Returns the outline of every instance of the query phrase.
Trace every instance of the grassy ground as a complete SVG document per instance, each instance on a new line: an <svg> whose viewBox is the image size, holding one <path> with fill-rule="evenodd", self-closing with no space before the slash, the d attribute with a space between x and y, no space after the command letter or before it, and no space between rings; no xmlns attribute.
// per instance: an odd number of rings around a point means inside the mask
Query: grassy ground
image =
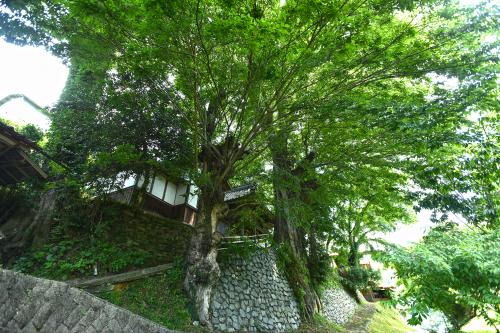
<svg viewBox="0 0 500 333"><path fill-rule="evenodd" d="M406 324L404 320L396 310L388 308L376 303L376 310L373 315L372 321L368 328L368 333L401 333L414 332L415 330Z"/></svg>
<svg viewBox="0 0 500 333"><path fill-rule="evenodd" d="M330 322L325 318L321 316L316 316L313 323L303 323L298 330L292 333L344 333L347 331L343 327Z"/></svg>
<svg viewBox="0 0 500 333"><path fill-rule="evenodd" d="M395 310L391 309L385 308L379 304L370 303L370 304L360 306L353 317L351 319L345 326L341 326L330 323L320 316L316 318L315 322L301 325L300 329L294 333L356 333L360 332L377 333L402 333L415 332L412 328L405 324L404 320Z"/></svg>
<svg viewBox="0 0 500 333"><path fill-rule="evenodd" d="M96 296L103 298L110 302L158 323L168 328L188 332L202 332L201 327L196 327L192 325L189 309L188 301L182 289L182 269L171 269L164 273L137 281L115 285L113 290L104 292L96 292Z"/></svg>
<svg viewBox="0 0 500 333"><path fill-rule="evenodd" d="M114 290L94 293L99 297L169 328L185 332L204 332L201 327L192 325L189 309L189 303L182 289L182 271L179 267L155 276L133 282L114 285ZM361 306L348 324L344 326L337 325L329 322L322 316L317 316L313 323L303 323L299 329L291 333L351 333L358 332L381 333L401 333L414 332L411 328L406 325L400 315L394 310L385 308L378 304L370 304ZM372 319L367 329L370 318Z"/></svg>

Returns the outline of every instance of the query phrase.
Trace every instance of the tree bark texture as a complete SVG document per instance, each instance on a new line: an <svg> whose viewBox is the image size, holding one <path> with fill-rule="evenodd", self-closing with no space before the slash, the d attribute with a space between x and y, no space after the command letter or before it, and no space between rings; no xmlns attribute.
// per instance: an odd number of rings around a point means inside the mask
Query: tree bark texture
<svg viewBox="0 0 500 333"><path fill-rule="evenodd" d="M220 274L220 270L217 261L217 246L220 240L212 226L213 222L216 226L217 220L218 206L206 205L202 203L197 220L194 233L191 238L187 259L187 270L184 282L184 286L192 301L196 312L195 317L199 320L202 325L210 326L209 308L212 289L218 280Z"/></svg>
<svg viewBox="0 0 500 333"><path fill-rule="evenodd" d="M195 316L201 324L211 328L209 313L210 298L212 290L220 276L220 270L217 261L218 246L222 239L222 235L216 230L219 219L227 214L228 206L223 200L224 192L229 190L229 180L233 174L235 161L233 157L240 147L233 137L227 137L225 141L218 145L207 144L201 151L198 157L206 183L199 186L200 192L199 201L200 205L195 226L195 231L191 238L187 256L187 268L184 286L195 307Z"/></svg>
<svg viewBox="0 0 500 333"><path fill-rule="evenodd" d="M306 320L311 320L315 314L321 310L321 300L310 282L309 273L307 269L307 254L304 242L304 231L299 228L297 222L300 217L294 214L292 205L294 200L300 200L300 194L289 185L293 184L292 175L292 164L288 148L288 134L283 130L277 132L270 145L273 160L273 164L276 216L274 230L274 239L278 244L282 244L289 248L294 262L286 265L288 279L294 290L301 309L301 315Z"/></svg>
<svg viewBox="0 0 500 333"><path fill-rule="evenodd" d="M184 283L184 287L192 300L195 310L195 317L203 325L211 328L209 312L210 301L212 290L220 276L220 270L217 261L218 246L222 239L222 235L217 232L217 224L219 220L227 211L227 205L223 202L222 195L224 188L223 184L211 183L210 187L201 187L201 192L199 201L200 205L195 226L195 230L191 238L187 256L187 269Z"/></svg>

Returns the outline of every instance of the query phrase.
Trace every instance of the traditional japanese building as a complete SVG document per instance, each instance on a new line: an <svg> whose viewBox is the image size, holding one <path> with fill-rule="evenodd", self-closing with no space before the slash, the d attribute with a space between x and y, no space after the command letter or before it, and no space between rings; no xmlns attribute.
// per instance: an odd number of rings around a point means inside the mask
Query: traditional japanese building
<svg viewBox="0 0 500 333"><path fill-rule="evenodd" d="M172 180L160 175L153 175L146 186L142 204L142 208L147 211L169 218L180 220L187 224L194 225L196 217L198 198L196 186L185 180ZM144 177L133 174L128 175L119 175L118 179L121 179L117 185L118 189L109 194L111 197L118 201L130 204L135 192L140 190L144 183Z"/></svg>

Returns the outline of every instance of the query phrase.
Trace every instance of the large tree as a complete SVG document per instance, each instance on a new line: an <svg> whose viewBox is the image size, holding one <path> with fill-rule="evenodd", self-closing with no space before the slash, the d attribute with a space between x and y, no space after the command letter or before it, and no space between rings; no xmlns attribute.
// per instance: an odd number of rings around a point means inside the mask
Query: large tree
<svg viewBox="0 0 500 333"><path fill-rule="evenodd" d="M191 166L191 177L200 189L200 204L196 232L192 239L188 260L186 286L196 303L197 315L203 324L209 323L208 310L211 289L218 277L216 224L226 209L222 194L229 188L232 177L263 151L270 140L274 166L278 174L275 180L277 218L275 227L277 241L291 248L296 261L303 260L304 245L300 243L297 230L300 217L292 214L291 203L302 195L289 187L290 181L279 176L301 171L295 168L310 152L293 156L288 148L291 133L302 128L301 124L309 115L322 111L325 115L325 123L336 121L342 97L377 81L405 77L417 77L431 71L440 72L468 70L483 59L480 53L476 55L475 30L488 24L456 13L456 7L425 6L431 2L395 1L192 1L70 1L60 0L35 3L7 2L12 12L2 11L0 16L2 33L11 40L43 43L69 59L85 59L80 70L96 67L107 76L112 69L122 75L131 70L135 79L146 83L148 91L157 95L183 122L196 156ZM317 309L314 292L306 292L304 316L310 318ZM303 287L312 290L306 283Z"/></svg>

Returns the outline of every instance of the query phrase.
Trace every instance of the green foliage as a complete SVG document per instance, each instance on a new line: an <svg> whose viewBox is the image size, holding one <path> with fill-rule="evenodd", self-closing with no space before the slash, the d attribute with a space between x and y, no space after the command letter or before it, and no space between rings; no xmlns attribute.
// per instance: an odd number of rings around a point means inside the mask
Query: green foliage
<svg viewBox="0 0 500 333"><path fill-rule="evenodd" d="M29 206L28 193L23 186L6 186L0 187L0 210L2 213L0 216L3 219L8 217L2 215L8 215L10 209L13 212L20 207L25 207Z"/></svg>
<svg viewBox="0 0 500 333"><path fill-rule="evenodd" d="M319 294L322 295L325 290L342 288L341 278L337 270L335 269L330 269L328 272L324 281L319 287Z"/></svg>
<svg viewBox="0 0 500 333"><path fill-rule="evenodd" d="M498 46L483 37L496 31L496 6L463 7L454 2L430 1L371 1L351 2L333 0L303 1L195 1L191 0L98 2L59 0L33 2L13 1L0 5L0 33L11 42L45 45L72 64L69 82L54 113L48 149L72 168L70 197L93 196L114 181L113 177L120 171L151 172L187 169L189 176L199 185L201 202L221 201L222 193L235 177L257 178L255 163L271 163L265 153L271 145L274 179L266 179L269 197L276 197L274 213L299 235L282 249L281 261L298 297L307 286L324 281L326 261L319 250L306 263L292 258L288 247L311 249L315 243L337 244L351 266L356 266L361 245L372 246L374 233L391 231L397 222L412 220L405 191L416 179L422 190L447 198L441 201L431 200L427 207L442 207L446 211L464 212L479 223L496 224L497 152L495 140L482 140L480 145L457 155L453 153L439 166L439 150L458 144L462 125L467 123L471 95L451 92L434 84L426 74L441 75L479 86L486 81L491 88L496 79L486 64L496 63ZM101 216L93 211L87 224L76 215L77 201L67 207L68 224L81 226L94 234L101 226ZM473 193L472 210L467 200L452 200L458 205L447 205L456 193ZM473 95L488 102L481 109L493 110L495 99ZM450 168L447 163L458 156L459 166ZM419 198L422 208L426 199ZM90 184L90 191L81 190Z"/></svg>
<svg viewBox="0 0 500 333"><path fill-rule="evenodd" d="M20 135L21 134L30 140L36 143L38 143L42 140L44 136L44 132L38 127L35 125L30 124L23 126L19 131Z"/></svg>
<svg viewBox="0 0 500 333"><path fill-rule="evenodd" d="M4 119L0 117L0 122L12 127L19 133L35 143L41 144L40 143L44 138L45 134L41 128L37 126L32 124L28 124L23 126L21 126L13 122L6 119Z"/></svg>
<svg viewBox="0 0 500 333"><path fill-rule="evenodd" d="M160 274L129 283L116 285L112 291L100 292L96 293L96 295L107 300L112 303L124 308L171 329L189 332L196 332L201 331L201 327L195 327L191 325L191 319L188 301L182 287L183 277L182 260L177 260L175 266Z"/></svg>
<svg viewBox="0 0 500 333"><path fill-rule="evenodd" d="M499 169L500 143L498 134L500 129L500 120L497 109L498 89L498 66L482 68L482 71L461 83L453 98L471 113L469 122L464 124L458 131L459 135L456 140L445 145L426 158L412 164L411 168L415 181L424 191L415 190L414 198L418 200L420 208L433 209L444 214L439 220L446 221L448 214L462 215L466 222L482 227L498 228L500 221L499 181L500 177Z"/></svg>
<svg viewBox="0 0 500 333"><path fill-rule="evenodd" d="M409 249L395 247L385 254L380 255L380 259L395 268L399 279L405 287L403 294L399 296L399 302L407 308L411 315L410 323L419 323L428 314L430 309L441 311L447 318L453 330L457 330L464 325L475 316L481 316L490 324L498 323L500 311L500 299L497 294L500 287L500 254L498 246L500 239L500 230L494 230L485 232L477 230L462 230L456 227L445 228L436 228L427 235L422 242Z"/></svg>
<svg viewBox="0 0 500 333"><path fill-rule="evenodd" d="M310 282L309 271L307 270L306 263L296 260L289 246L283 243L282 245L275 247L277 256L277 265L281 272L284 272L288 282L293 292L298 303L299 310L303 313L305 308L304 299L305 289L310 287Z"/></svg>
<svg viewBox="0 0 500 333"><path fill-rule="evenodd" d="M13 184L5 186L0 186L0 225L8 219L13 214L17 211L23 209L31 209L36 208L39 202L41 194L44 188L44 183L34 179L29 179L28 181L16 184Z"/></svg>
<svg viewBox="0 0 500 333"><path fill-rule="evenodd" d="M381 277L380 272L362 267L358 266L354 266L348 268L343 276L341 280L342 284L346 286L351 291L368 289L375 286Z"/></svg>
<svg viewBox="0 0 500 333"><path fill-rule="evenodd" d="M87 200L79 197L78 192L72 192L67 190L59 193L64 205L57 207L53 214L54 225L46 245L40 248L32 248L15 262L14 269L40 276L59 279L65 279L92 275L96 264L99 275L122 272L131 269L151 266L172 261L174 257L183 254L190 235L190 229L178 221L171 221L163 218L147 215L140 211L119 203L95 199Z"/></svg>
<svg viewBox="0 0 500 333"><path fill-rule="evenodd" d="M45 245L39 250L25 255L18 259L12 269L19 271L32 274L37 276L64 280L72 277L85 276L92 275L95 265L100 273L114 273L121 272L128 268L142 266L149 254L145 251L130 250L124 249L112 244L104 242L97 242L91 246L86 242L71 240L64 240L56 243Z"/></svg>
<svg viewBox="0 0 500 333"><path fill-rule="evenodd" d="M337 324L333 323L321 314L316 314L313 319L313 323L319 327L323 327L331 331L336 332L341 332L345 331L342 326Z"/></svg>
<svg viewBox="0 0 500 333"><path fill-rule="evenodd" d="M320 314L316 314L313 318L311 322L307 323L302 323L296 333L335 333L346 332L345 328L340 325L333 323L326 318Z"/></svg>
<svg viewBox="0 0 500 333"><path fill-rule="evenodd" d="M404 320L401 316L396 310L386 307L382 303L377 303L376 311L374 314L370 324L368 327L368 333L406 333L414 331L413 329L407 325Z"/></svg>
<svg viewBox="0 0 500 333"><path fill-rule="evenodd" d="M231 260L235 257L239 257L245 260L249 258L257 251L265 251L268 249L264 249L258 244L254 241L250 239L243 239L237 243L222 242L221 247L218 253L218 261L222 263L227 262Z"/></svg>
<svg viewBox="0 0 500 333"><path fill-rule="evenodd" d="M332 278L332 259L327 251L325 247L324 247L317 243L317 251L314 251L314 253L310 253L307 259L307 268L309 272L311 281L314 288L318 291L318 287L323 285L328 282L328 280Z"/></svg>

